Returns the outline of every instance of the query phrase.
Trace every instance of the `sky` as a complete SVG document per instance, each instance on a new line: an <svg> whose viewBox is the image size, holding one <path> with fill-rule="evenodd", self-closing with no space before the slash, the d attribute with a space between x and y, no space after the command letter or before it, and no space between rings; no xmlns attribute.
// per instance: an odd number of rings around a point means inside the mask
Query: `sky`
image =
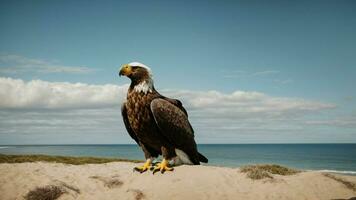
<svg viewBox="0 0 356 200"><path fill-rule="evenodd" d="M0 144L125 144L134 142L127 134L122 121L120 107L125 98L129 79L118 76L118 69L123 64L135 61L144 63L152 69L156 88L164 95L180 99L188 111L197 143L356 143L356 137L356 1L351 1L162 1L59 1L37 0L30 1L0 0Z"/></svg>

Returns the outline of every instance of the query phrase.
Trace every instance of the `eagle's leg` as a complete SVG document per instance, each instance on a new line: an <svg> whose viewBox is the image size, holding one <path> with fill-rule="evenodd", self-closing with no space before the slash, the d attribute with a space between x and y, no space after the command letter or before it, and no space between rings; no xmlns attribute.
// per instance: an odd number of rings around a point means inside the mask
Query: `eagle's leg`
<svg viewBox="0 0 356 200"><path fill-rule="evenodd" d="M152 169L152 167L153 169L152 162L154 159L151 155L150 153L141 142L140 145L142 149L143 150L145 155L146 161L143 165L143 166L136 167L135 166L134 171L138 171L138 172L142 173L148 170L148 169Z"/></svg>
<svg viewBox="0 0 356 200"><path fill-rule="evenodd" d="M158 163L154 168L153 170L153 174L159 171L162 173L164 173L166 171L172 171L175 169L171 167L169 167L169 159L173 157L175 153L171 151L168 151L165 147L161 147L162 154L163 158L162 162Z"/></svg>

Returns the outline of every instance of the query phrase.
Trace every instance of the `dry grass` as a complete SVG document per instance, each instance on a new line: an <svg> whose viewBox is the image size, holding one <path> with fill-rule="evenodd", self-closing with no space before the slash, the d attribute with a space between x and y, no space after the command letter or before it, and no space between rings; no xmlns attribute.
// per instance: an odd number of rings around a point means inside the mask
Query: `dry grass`
<svg viewBox="0 0 356 200"><path fill-rule="evenodd" d="M24 198L27 200L54 200L59 198L62 194L66 193L66 190L59 186L51 185L47 185L49 186L42 187L38 187L28 192Z"/></svg>
<svg viewBox="0 0 356 200"><path fill-rule="evenodd" d="M331 199L334 200L356 200L356 197L350 197L352 198L344 199Z"/></svg>
<svg viewBox="0 0 356 200"><path fill-rule="evenodd" d="M59 182L60 186L61 186L75 192L75 193L80 194L81 193L79 188L76 187L68 184L62 181L56 181Z"/></svg>
<svg viewBox="0 0 356 200"><path fill-rule="evenodd" d="M99 180L103 182L105 187L112 188L114 188L119 187L123 185L123 182L117 178L109 178L98 176L90 176L92 177L88 177L90 178Z"/></svg>
<svg viewBox="0 0 356 200"><path fill-rule="evenodd" d="M272 174L285 175L292 175L297 173L301 171L299 171L294 169L292 169L278 165L271 165L265 164L267 165L250 165L242 167L241 167L240 171L247 174L248 177L255 180L261 179L268 178L272 179L273 178Z"/></svg>
<svg viewBox="0 0 356 200"><path fill-rule="evenodd" d="M0 154L0 163L17 163L32 162L36 162L41 161L48 162L61 163L77 165L88 164L97 164L113 162L131 162L138 163L143 161L135 160L124 159L114 158L109 158L87 157L80 157L60 156L38 155L6 155Z"/></svg>
<svg viewBox="0 0 356 200"><path fill-rule="evenodd" d="M337 177L333 175L328 173L324 173L323 175L336 181L342 184L347 188L351 190L356 191L356 184L346 180L339 177Z"/></svg>
<svg viewBox="0 0 356 200"><path fill-rule="evenodd" d="M112 180L107 180L104 185L105 186L109 188L112 188L119 187L124 184L123 183L123 182L117 179L110 179Z"/></svg>
<svg viewBox="0 0 356 200"><path fill-rule="evenodd" d="M130 191L134 193L135 195L135 200L141 200L145 198L145 197L144 193L140 190L136 189L131 189L127 190L127 192L131 192Z"/></svg>

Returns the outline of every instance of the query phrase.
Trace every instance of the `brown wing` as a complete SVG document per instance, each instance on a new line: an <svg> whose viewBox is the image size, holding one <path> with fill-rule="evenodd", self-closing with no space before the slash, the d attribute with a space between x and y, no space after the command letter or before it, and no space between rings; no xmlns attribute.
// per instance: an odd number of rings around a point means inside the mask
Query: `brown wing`
<svg viewBox="0 0 356 200"><path fill-rule="evenodd" d="M150 107L151 105L151 110L157 125L159 127L161 135L168 139L171 144L176 148L183 150L189 156L191 160L194 164L199 164L199 153L198 155L196 144L194 140L194 132L188 120L187 116L183 110L170 102L166 100L161 98L157 98L152 101Z"/></svg>
<svg viewBox="0 0 356 200"><path fill-rule="evenodd" d="M124 123L127 131L131 137L132 138L135 140L138 145L140 145L139 141L136 135L132 129L130 125L128 120L126 107L126 103L123 103L121 107L121 111Z"/></svg>
<svg viewBox="0 0 356 200"><path fill-rule="evenodd" d="M179 99L174 99L166 97L162 97L163 99L168 101L176 106L181 110L188 116L188 114L184 107L183 106L181 102L182 101L177 100Z"/></svg>

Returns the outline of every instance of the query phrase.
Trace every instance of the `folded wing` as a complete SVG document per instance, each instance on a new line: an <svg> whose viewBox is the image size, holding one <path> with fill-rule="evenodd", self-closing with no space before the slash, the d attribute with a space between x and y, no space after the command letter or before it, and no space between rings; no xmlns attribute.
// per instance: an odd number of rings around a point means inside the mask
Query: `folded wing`
<svg viewBox="0 0 356 200"><path fill-rule="evenodd" d="M157 98L152 101L150 106L154 118L156 123L160 130L160 134L168 140L174 147L179 149L185 152L189 157L191 161L195 164L199 164L199 156L194 138L194 132L188 120L187 114L182 106L183 109L166 100L162 98Z"/></svg>

